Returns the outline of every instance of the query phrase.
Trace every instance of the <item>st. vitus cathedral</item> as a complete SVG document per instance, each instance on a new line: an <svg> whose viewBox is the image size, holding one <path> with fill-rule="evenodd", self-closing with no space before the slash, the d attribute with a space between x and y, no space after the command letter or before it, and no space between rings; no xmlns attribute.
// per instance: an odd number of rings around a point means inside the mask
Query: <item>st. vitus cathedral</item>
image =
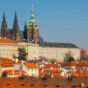
<svg viewBox="0 0 88 88"><path fill-rule="evenodd" d="M3 13L3 19L1 27L0 37L5 38L9 38L16 41L21 42L40 42L38 43L43 42L43 40L39 35L38 25L35 19L33 6L32 9L30 20L27 24L25 21L24 30L23 31L19 29L18 21L16 12L15 11L15 15L12 29L9 29L7 25L5 17L5 13Z"/></svg>

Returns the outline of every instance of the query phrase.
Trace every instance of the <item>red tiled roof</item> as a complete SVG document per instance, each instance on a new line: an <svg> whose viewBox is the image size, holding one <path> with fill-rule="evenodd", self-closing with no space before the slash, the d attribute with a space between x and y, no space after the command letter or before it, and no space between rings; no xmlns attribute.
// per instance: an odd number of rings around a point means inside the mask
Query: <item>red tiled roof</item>
<svg viewBox="0 0 88 88"><path fill-rule="evenodd" d="M0 43L19 43L16 41L14 41L10 39L4 38L0 38Z"/></svg>
<svg viewBox="0 0 88 88"><path fill-rule="evenodd" d="M38 68L36 64L32 63L29 63L25 62L24 64L27 68L31 69L35 69Z"/></svg>
<svg viewBox="0 0 88 88"><path fill-rule="evenodd" d="M85 52L85 50L81 48L80 50L81 52Z"/></svg>
<svg viewBox="0 0 88 88"><path fill-rule="evenodd" d="M45 69L52 68L50 67L57 68L58 68L58 64L45 64Z"/></svg>
<svg viewBox="0 0 88 88"><path fill-rule="evenodd" d="M88 61L74 61L70 62L64 62L59 65L63 66L88 66Z"/></svg>
<svg viewBox="0 0 88 88"><path fill-rule="evenodd" d="M0 88L74 88L72 87L77 88L81 88L81 86L79 85L83 83L84 83L84 87L82 87L83 88L87 88L88 84L88 77L85 81L85 78L80 79L82 78L76 78L72 81L67 81L69 80L60 78L58 79L51 79L53 78L44 81L38 78L37 79L35 78L28 77L23 80L18 79L20 78L0 78ZM44 85L47 85L47 87L44 87ZM31 86L32 85L34 86ZM75 86L77 87L74 87Z"/></svg>
<svg viewBox="0 0 88 88"><path fill-rule="evenodd" d="M8 67L13 67L14 65L14 61L12 59L4 58L0 58L0 63L3 68Z"/></svg>

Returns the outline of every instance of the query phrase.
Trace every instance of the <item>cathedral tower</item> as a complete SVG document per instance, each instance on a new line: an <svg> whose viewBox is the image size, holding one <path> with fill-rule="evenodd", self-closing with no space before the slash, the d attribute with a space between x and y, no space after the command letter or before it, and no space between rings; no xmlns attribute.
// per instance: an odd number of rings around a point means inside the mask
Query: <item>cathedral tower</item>
<svg viewBox="0 0 88 88"><path fill-rule="evenodd" d="M27 42L31 42L32 40L38 42L39 40L39 36L38 25L35 19L33 6L32 5L32 10L31 14L30 21L27 25Z"/></svg>
<svg viewBox="0 0 88 88"><path fill-rule="evenodd" d="M27 23L25 19L24 31L23 30L24 39L27 40Z"/></svg>
<svg viewBox="0 0 88 88"><path fill-rule="evenodd" d="M15 15L14 22L12 32L12 40L14 40L20 42L22 41L21 35L21 31L20 33L18 22L16 13L15 11Z"/></svg>
<svg viewBox="0 0 88 88"><path fill-rule="evenodd" d="M1 37L3 38L7 37L7 24L5 18L5 13L3 13L3 19L1 29Z"/></svg>

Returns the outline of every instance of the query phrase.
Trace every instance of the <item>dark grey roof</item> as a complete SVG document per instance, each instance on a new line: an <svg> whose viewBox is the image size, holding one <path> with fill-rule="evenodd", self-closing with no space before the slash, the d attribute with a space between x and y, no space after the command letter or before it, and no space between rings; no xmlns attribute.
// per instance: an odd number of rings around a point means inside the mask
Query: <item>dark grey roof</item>
<svg viewBox="0 0 88 88"><path fill-rule="evenodd" d="M55 47L68 48L80 48L75 45L76 44L68 43L60 43L48 42L42 42L44 43L40 43L39 45L45 47Z"/></svg>

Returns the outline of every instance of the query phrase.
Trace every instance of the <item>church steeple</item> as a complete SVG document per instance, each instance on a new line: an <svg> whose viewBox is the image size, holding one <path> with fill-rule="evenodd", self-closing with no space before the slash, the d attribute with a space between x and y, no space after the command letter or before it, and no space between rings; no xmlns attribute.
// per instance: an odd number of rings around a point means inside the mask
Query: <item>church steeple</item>
<svg viewBox="0 0 88 88"><path fill-rule="evenodd" d="M17 15L15 11L14 23L13 23L12 36L12 40L19 41L20 41L20 32L18 22Z"/></svg>
<svg viewBox="0 0 88 88"><path fill-rule="evenodd" d="M15 27L16 30L19 29L18 21L16 11L15 13L14 20L13 29Z"/></svg>
<svg viewBox="0 0 88 88"><path fill-rule="evenodd" d="M3 12L3 22L7 22L5 20L5 12Z"/></svg>
<svg viewBox="0 0 88 88"><path fill-rule="evenodd" d="M29 24L27 24L27 42L37 41L38 43L39 39L39 34L38 29L38 25L35 19L34 12L34 6L32 4L32 9L31 13L30 20Z"/></svg>
<svg viewBox="0 0 88 88"><path fill-rule="evenodd" d="M24 39L28 40L27 39L27 23L25 19L24 31L23 30Z"/></svg>
<svg viewBox="0 0 88 88"><path fill-rule="evenodd" d="M2 38L7 37L7 24L5 18L5 11L3 14L3 19L1 29L1 36Z"/></svg>
<svg viewBox="0 0 88 88"><path fill-rule="evenodd" d="M35 19L34 12L34 6L32 4L32 9L30 19L29 25L38 25Z"/></svg>
<svg viewBox="0 0 88 88"><path fill-rule="evenodd" d="M18 24L17 15L15 11L15 15L14 22L17 22Z"/></svg>

